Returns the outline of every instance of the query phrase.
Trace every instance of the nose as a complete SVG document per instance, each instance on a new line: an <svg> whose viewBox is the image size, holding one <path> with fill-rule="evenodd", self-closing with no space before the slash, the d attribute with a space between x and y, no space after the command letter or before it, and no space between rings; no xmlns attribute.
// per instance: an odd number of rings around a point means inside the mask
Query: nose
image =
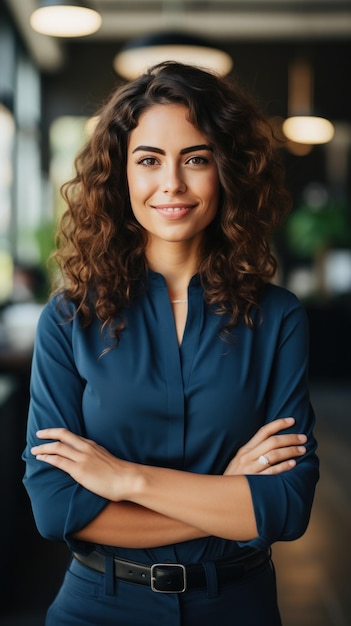
<svg viewBox="0 0 351 626"><path fill-rule="evenodd" d="M162 186L162 192L171 194L182 193L186 192L187 186L184 177L179 167L175 164L169 164L165 169L163 173Z"/></svg>

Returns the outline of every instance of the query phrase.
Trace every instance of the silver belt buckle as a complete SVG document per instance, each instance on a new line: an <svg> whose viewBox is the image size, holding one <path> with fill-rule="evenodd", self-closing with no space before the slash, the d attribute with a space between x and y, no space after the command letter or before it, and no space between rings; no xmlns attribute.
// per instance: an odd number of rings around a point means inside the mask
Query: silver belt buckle
<svg viewBox="0 0 351 626"><path fill-rule="evenodd" d="M186 591L187 584L186 575L186 569L184 565L176 563L156 563L151 566L151 588L154 592L161 593L182 593ZM157 586L157 582L161 579L157 577L157 568L169 569L172 570L176 569L179 570L180 577L180 581L179 588L159 589Z"/></svg>

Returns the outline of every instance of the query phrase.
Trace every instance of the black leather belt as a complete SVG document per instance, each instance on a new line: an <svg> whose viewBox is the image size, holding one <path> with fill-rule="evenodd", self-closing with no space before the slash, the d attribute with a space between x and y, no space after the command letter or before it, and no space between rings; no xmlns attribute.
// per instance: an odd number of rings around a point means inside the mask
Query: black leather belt
<svg viewBox="0 0 351 626"><path fill-rule="evenodd" d="M163 593L182 593L188 590L206 587L206 574L203 565L199 564L184 565L177 563L157 563L150 566L121 559L114 557L114 574L117 579L151 587L152 591ZM222 584L236 580L267 562L270 558L270 550L260 551L249 548L241 548L237 554L229 559L218 560L214 562L216 568L218 584ZM105 573L105 556L96 550L86 556L73 552L74 557L82 564L100 573Z"/></svg>

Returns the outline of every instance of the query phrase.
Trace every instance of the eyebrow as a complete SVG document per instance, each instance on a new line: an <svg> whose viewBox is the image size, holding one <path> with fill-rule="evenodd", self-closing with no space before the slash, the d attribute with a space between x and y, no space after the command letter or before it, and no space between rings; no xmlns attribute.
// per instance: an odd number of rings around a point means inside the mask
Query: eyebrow
<svg viewBox="0 0 351 626"><path fill-rule="evenodd" d="M190 152L197 151L205 150L213 152L213 150L211 146L205 144L202 144L198 145L192 146L182 149L180 152L181 156L182 154L186 154Z"/></svg>
<svg viewBox="0 0 351 626"><path fill-rule="evenodd" d="M205 150L213 152L213 150L211 146L204 144L199 145L191 146L181 149L180 152L181 155L189 153L195 151ZM166 154L164 150L156 147L143 145L140 145L135 148L132 153L140 151L150 152L154 152L158 154L164 155Z"/></svg>

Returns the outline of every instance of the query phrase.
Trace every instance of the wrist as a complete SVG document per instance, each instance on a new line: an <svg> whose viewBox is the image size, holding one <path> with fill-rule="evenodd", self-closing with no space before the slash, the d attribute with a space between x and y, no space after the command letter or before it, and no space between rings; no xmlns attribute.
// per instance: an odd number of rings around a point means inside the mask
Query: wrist
<svg viewBox="0 0 351 626"><path fill-rule="evenodd" d="M121 465L118 470L115 483L114 497L113 500L117 502L118 501L124 500L132 502L137 502L137 495L143 492L143 487L145 480L142 470L143 466L132 462L125 461L121 461Z"/></svg>

